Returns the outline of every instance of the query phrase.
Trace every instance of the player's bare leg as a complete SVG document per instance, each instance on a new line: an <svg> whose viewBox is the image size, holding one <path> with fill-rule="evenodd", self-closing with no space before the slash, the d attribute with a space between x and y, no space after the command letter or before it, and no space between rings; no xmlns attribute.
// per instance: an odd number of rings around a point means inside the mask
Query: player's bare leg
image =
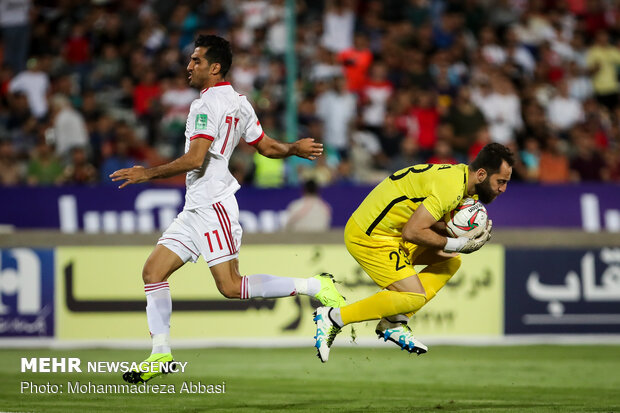
<svg viewBox="0 0 620 413"><path fill-rule="evenodd" d="M147 363L154 362L169 363L173 361L169 342L170 328L170 319L172 308L170 290L167 280L171 274L185 263L172 251L162 245L157 245L147 260L143 268L142 278L145 284L145 291L147 303L146 310L148 323L152 341L152 349L151 356L146 359ZM130 371L123 374L123 378L126 382L133 383L145 382L161 374L159 370L147 371L149 372Z"/></svg>
<svg viewBox="0 0 620 413"><path fill-rule="evenodd" d="M293 296L300 294L315 297L324 305L339 307L344 304L344 299L335 287L332 276L328 274L321 274L308 278L281 277L268 274L256 274L245 276L240 276L238 258L214 265L210 269L218 289L225 297L233 299L248 299L257 297L268 298L273 298Z"/></svg>

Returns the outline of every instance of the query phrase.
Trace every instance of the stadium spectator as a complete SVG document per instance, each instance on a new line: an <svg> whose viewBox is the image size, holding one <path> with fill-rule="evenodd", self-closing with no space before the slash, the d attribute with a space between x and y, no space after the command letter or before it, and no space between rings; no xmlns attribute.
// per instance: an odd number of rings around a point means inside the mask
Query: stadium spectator
<svg viewBox="0 0 620 413"><path fill-rule="evenodd" d="M341 63L347 83L348 90L359 94L367 79L367 74L373 60L373 55L369 48L368 39L364 33L358 32L355 34L353 46L343 49L342 51L338 50L337 60Z"/></svg>
<svg viewBox="0 0 620 413"><path fill-rule="evenodd" d="M491 79L491 87L487 95L476 95L474 101L483 113L489 125L489 130L493 141L499 143L506 144L514 140L517 132L522 128L521 104L511 81L504 74L496 73Z"/></svg>
<svg viewBox="0 0 620 413"><path fill-rule="evenodd" d="M365 127L372 130L374 134L378 134L384 123L388 102L392 95L394 88L392 84L387 78L387 67L382 61L374 61L370 69L370 74L368 79L363 86L361 90L362 120Z"/></svg>
<svg viewBox="0 0 620 413"><path fill-rule="evenodd" d="M60 160L56 155L53 146L44 140L46 139L40 139L33 151L33 155L29 161L27 167L27 184L33 186L49 186L62 184L64 180L63 173L63 167Z"/></svg>
<svg viewBox="0 0 620 413"><path fill-rule="evenodd" d="M75 146L70 151L70 158L69 163L65 168L63 172L63 181L68 184L78 185L94 184L97 180L98 176L96 168L89 162L86 149L83 147Z"/></svg>
<svg viewBox="0 0 620 413"><path fill-rule="evenodd" d="M112 153L103 160L99 172L99 180L102 185L115 185L115 183L110 180L109 177L114 171L125 168L129 168L140 164L138 161L130 156L129 145L125 140L119 139L111 145L111 149Z"/></svg>
<svg viewBox="0 0 620 413"><path fill-rule="evenodd" d="M310 69L308 77L311 82L328 82L344 75L342 67L336 60L336 55L327 49L322 47L317 47L316 55L316 60Z"/></svg>
<svg viewBox="0 0 620 413"><path fill-rule="evenodd" d="M580 101L570 96L568 86L566 80L560 80L557 84L556 95L551 99L547 108L547 117L551 127L559 133L565 134L575 125L585 120L583 109Z"/></svg>
<svg viewBox="0 0 620 413"><path fill-rule="evenodd" d="M70 150L76 146L85 147L90 143L85 121L81 113L74 109L67 97L63 95L54 95L51 100L52 112L51 116L52 120L56 153L61 159L68 156Z"/></svg>
<svg viewBox="0 0 620 413"><path fill-rule="evenodd" d="M321 38L321 45L331 51L337 53L350 49L353 45L353 35L355 23L355 0L326 0L325 5L325 11L323 17L323 34ZM360 50L357 45L356 43L356 49Z"/></svg>
<svg viewBox="0 0 620 413"><path fill-rule="evenodd" d="M323 232L330 229L332 212L330 206L320 197L318 185L314 180L309 180L303 183L303 193L302 197L291 202L286 209L286 214L287 218L284 227L284 231L297 232Z"/></svg>
<svg viewBox="0 0 620 413"><path fill-rule="evenodd" d="M33 57L27 60L26 70L18 73L9 83L9 92L13 94L21 92L26 95L31 112L38 119L42 119L47 115L48 109L48 96L50 88L50 79L44 67L47 65L48 57L41 57L37 58Z"/></svg>
<svg viewBox="0 0 620 413"><path fill-rule="evenodd" d="M599 30L596 35L594 44L588 50L586 61L589 70L592 75L592 81L597 100L603 105L612 110L619 102L620 85L617 74L617 66L620 65L620 49L609 42L609 36L607 32L603 30Z"/></svg>
<svg viewBox="0 0 620 413"><path fill-rule="evenodd" d="M545 184L558 184L570 182L570 177L569 160L565 153L563 148L567 142L562 140L554 134L550 134L546 140L540 154L539 165L538 182Z"/></svg>
<svg viewBox="0 0 620 413"><path fill-rule="evenodd" d="M347 160L350 141L351 128L357 116L356 97L347 90L344 78L337 78L328 89L319 95L316 100L316 115L324 124L324 142L327 150L335 151L343 162Z"/></svg>
<svg viewBox="0 0 620 413"><path fill-rule="evenodd" d="M603 181L605 165L603 158L597 149L596 144L595 137L588 133L587 129L584 126L573 129L572 134L572 140L575 150L575 152L570 161L571 180L576 182L585 181Z"/></svg>
<svg viewBox="0 0 620 413"><path fill-rule="evenodd" d="M401 150L401 145L405 137L404 133L398 128L396 116L389 111L386 115L383 126L380 130L378 136L381 147L382 156L379 161L380 166L387 170L393 170L390 166L391 160L398 156Z"/></svg>
<svg viewBox="0 0 620 413"><path fill-rule="evenodd" d="M2 36L3 46L3 54L5 62L13 72L18 73L24 70L29 53L30 27L31 0L16 1L12 0L0 0L0 28Z"/></svg>
<svg viewBox="0 0 620 413"><path fill-rule="evenodd" d="M18 160L14 146L9 140L0 140L0 186L15 186L19 184L23 181L23 171Z"/></svg>
<svg viewBox="0 0 620 413"><path fill-rule="evenodd" d="M466 85L459 89L457 97L454 103L450 108L444 120L450 128L450 144L455 156L460 162L465 163L468 161L468 153L470 148L474 143L480 129L486 126L485 118L482 113L471 100L471 91Z"/></svg>
<svg viewBox="0 0 620 413"><path fill-rule="evenodd" d="M524 178L528 181L534 182L538 179L539 175L540 163L540 148L538 140L532 137L527 137L524 142L523 147L519 154L522 162L524 164L526 173Z"/></svg>
<svg viewBox="0 0 620 413"><path fill-rule="evenodd" d="M432 153L437 137L437 129L440 118L440 114L437 107L436 96L432 90L426 89L417 91L414 105L410 109L408 115L408 139L414 140L420 152L423 157L428 157Z"/></svg>
<svg viewBox="0 0 620 413"><path fill-rule="evenodd" d="M119 52L118 48L115 44L107 43L102 46L101 56L99 55L95 58L92 71L90 74L90 85L93 89L98 90L106 88L114 87L119 84L125 70L124 62Z"/></svg>
<svg viewBox="0 0 620 413"><path fill-rule="evenodd" d="M435 145L434 150L431 156L427 159L426 163L433 164L455 164L459 163L452 155L452 149L448 141L444 139L438 139Z"/></svg>

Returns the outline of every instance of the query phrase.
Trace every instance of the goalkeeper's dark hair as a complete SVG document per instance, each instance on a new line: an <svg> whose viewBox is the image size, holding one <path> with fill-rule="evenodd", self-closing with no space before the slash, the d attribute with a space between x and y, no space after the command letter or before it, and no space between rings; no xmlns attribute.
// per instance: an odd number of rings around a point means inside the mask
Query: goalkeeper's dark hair
<svg viewBox="0 0 620 413"><path fill-rule="evenodd" d="M223 78L225 77L231 67L232 61L232 50L229 42L224 38L214 35L204 35L200 34L195 41L195 47L203 47L207 49L204 56L210 64L219 63L221 67L220 72Z"/></svg>
<svg viewBox="0 0 620 413"><path fill-rule="evenodd" d="M512 151L503 145L498 143L490 143L483 147L476 157L469 166L470 170L475 171L481 168L486 170L487 174L490 175L498 173L503 161L507 162L509 166L513 167L515 160Z"/></svg>

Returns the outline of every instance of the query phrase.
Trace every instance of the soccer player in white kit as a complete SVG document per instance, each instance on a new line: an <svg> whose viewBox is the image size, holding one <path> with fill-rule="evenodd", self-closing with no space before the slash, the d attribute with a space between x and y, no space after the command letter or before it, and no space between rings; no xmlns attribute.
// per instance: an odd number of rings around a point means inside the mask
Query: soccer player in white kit
<svg viewBox="0 0 620 413"><path fill-rule="evenodd" d="M234 149L242 138L262 155L271 158L282 158L294 155L312 160L323 154L323 146L310 137L286 144L273 139L264 133L254 110L245 96L238 94L224 78L232 63L232 53L229 42L220 37L212 35L199 35L195 42L195 48L187 68L190 85L201 90L200 97L192 103L186 125L185 154L170 163L150 168L136 167L118 170L109 176L114 181L122 181L119 188L156 179L187 173L185 207L163 234L144 266L142 274L147 302L146 313L152 340L152 355L144 361L173 362L169 341L170 317L172 308L168 277L188 261L196 262L200 254L206 260L220 292L227 298L238 299L286 297L301 294L316 297L324 306L341 306L345 301L335 288L332 275L322 274L308 278L295 278L279 277L267 274L240 276L237 256L241 243L242 229L238 221L239 211L235 195L240 186L228 169L229 160ZM129 383L145 382L162 373L158 371L143 372L126 372L122 378Z"/></svg>

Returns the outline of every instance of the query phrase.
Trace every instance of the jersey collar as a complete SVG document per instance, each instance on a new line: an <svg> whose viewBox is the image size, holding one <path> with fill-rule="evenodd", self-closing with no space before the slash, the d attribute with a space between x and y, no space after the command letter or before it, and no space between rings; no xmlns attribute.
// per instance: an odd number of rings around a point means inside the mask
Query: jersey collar
<svg viewBox="0 0 620 413"><path fill-rule="evenodd" d="M222 86L231 85L231 83L229 82L219 82L214 85L211 87L215 87ZM209 88L209 87L206 88L202 90L201 89L201 94L205 93Z"/></svg>

